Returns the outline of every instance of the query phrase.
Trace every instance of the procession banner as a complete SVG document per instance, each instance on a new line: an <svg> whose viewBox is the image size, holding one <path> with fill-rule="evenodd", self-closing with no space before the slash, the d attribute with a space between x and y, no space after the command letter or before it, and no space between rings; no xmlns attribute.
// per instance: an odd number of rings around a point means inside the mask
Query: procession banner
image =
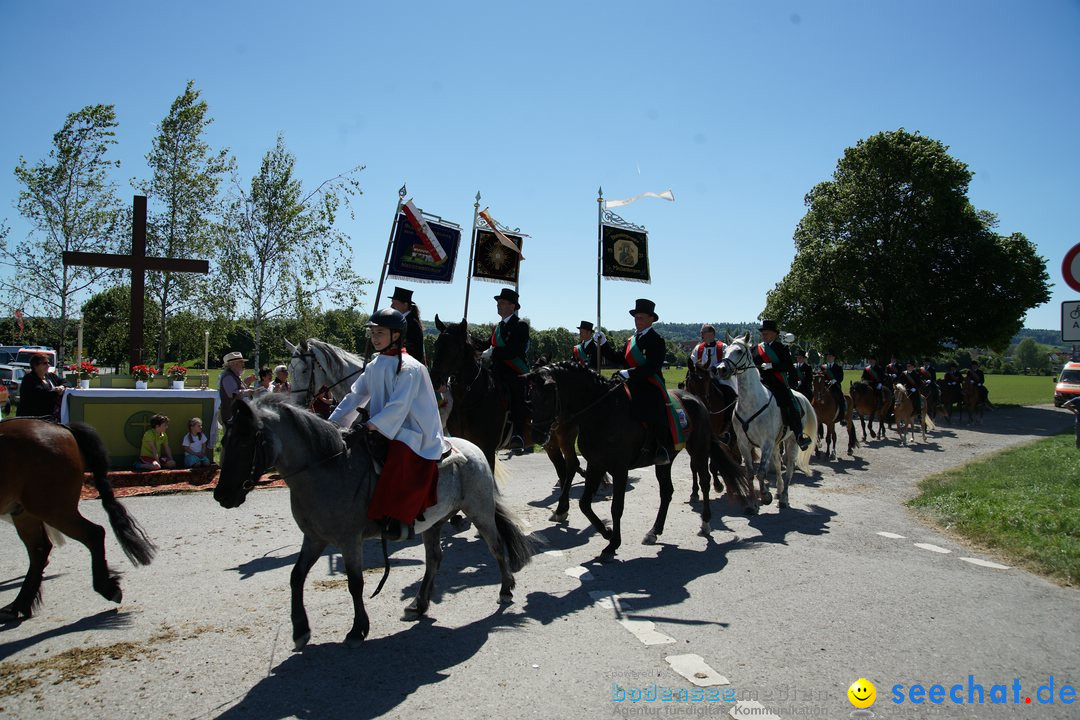
<svg viewBox="0 0 1080 720"><path fill-rule="evenodd" d="M602 245L602 276L609 279L647 283L651 281L647 249L648 239L647 231L606 224L602 225L601 241Z"/></svg>
<svg viewBox="0 0 1080 720"><path fill-rule="evenodd" d="M517 251L512 250L491 229L476 229L476 243L472 273L472 277L482 281L513 285L517 284L519 276L521 257L520 252L523 241L523 236L499 232L503 237L514 245Z"/></svg>
<svg viewBox="0 0 1080 720"><path fill-rule="evenodd" d="M399 215L390 255L386 277L432 283L452 283L461 236L461 228L455 224L426 218L410 202L402 206L402 211Z"/></svg>

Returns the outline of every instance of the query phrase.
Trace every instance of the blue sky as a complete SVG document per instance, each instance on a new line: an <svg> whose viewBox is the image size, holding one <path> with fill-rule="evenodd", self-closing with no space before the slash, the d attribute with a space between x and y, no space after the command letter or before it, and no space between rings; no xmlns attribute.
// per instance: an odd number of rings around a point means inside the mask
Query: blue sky
<svg viewBox="0 0 1080 720"><path fill-rule="evenodd" d="M356 218L341 225L352 240L354 269L377 283L398 189L404 181L417 206L469 227L475 192L498 220L529 233L521 279L522 313L538 327L572 327L596 314L596 188L612 199L671 188L677 201L643 200L618 212L650 230L652 285L604 281L602 321L607 327L628 328L635 297L653 298L662 321L753 320L763 309L766 293L789 269L805 193L830 176L843 150L875 132L902 127L938 139L975 172L969 195L977 207L998 213L1001 233L1025 232L1046 259L1054 286L1052 302L1028 313L1027 327L1059 327L1059 302L1077 297L1061 280L1061 258L1079 240L1074 211L1080 186L1080 3L1072 2L702 2L394 3L348 2L28 3L0 0L0 68L6 101L0 117L0 212L17 240L27 232L13 205L18 191L12 172L21 154L32 163L44 157L66 114L92 103L115 103L119 119L120 193L129 201L131 178L147 176L144 158L158 124L188 79L194 79L215 118L208 141L235 154L245 184L280 131L296 159L306 187L357 164L364 164ZM462 317L467 257L462 254L453 285L414 285L424 316ZM493 321L495 284L474 282L469 320ZM374 283L362 309L370 310ZM902 305L919 312L915 298Z"/></svg>

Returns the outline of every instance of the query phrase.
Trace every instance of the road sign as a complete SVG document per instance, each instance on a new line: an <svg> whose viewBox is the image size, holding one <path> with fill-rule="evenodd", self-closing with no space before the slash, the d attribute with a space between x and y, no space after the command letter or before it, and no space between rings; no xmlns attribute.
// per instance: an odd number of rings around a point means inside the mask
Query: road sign
<svg viewBox="0 0 1080 720"><path fill-rule="evenodd" d="M1074 290L1080 292L1080 244L1076 244L1065 255L1062 266L1062 272L1065 282Z"/></svg>
<svg viewBox="0 0 1080 720"><path fill-rule="evenodd" d="M1080 301L1064 301L1061 305L1061 324L1062 342L1067 343L1080 342Z"/></svg>

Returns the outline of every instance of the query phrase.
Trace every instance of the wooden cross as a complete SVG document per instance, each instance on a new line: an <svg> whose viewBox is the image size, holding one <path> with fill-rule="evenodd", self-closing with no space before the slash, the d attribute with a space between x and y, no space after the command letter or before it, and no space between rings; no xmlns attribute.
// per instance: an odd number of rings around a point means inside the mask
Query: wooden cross
<svg viewBox="0 0 1080 720"><path fill-rule="evenodd" d="M132 229L132 249L130 255L111 254L68 251L62 253L63 266L84 266L127 269L131 269L130 332L129 336L130 360L132 366L143 363L145 270L182 272L209 273L209 263L205 260L197 260L151 257L146 257L146 237L147 197L135 195L133 202Z"/></svg>

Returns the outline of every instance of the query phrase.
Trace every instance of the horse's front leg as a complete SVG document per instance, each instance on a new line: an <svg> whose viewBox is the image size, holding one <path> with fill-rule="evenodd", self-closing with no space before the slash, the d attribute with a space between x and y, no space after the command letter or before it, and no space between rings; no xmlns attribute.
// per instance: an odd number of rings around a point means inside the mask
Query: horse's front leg
<svg viewBox="0 0 1080 720"><path fill-rule="evenodd" d="M760 450L761 454L756 473L755 474L758 480L762 504L767 505L771 504L773 497L768 488L768 471L772 465L773 455L776 449L775 441L771 440L764 440Z"/></svg>
<svg viewBox="0 0 1080 720"><path fill-rule="evenodd" d="M668 509L673 495L673 485L671 477L671 464L661 466L656 466L655 471L660 493L660 501L658 511L652 528L643 539L642 543L648 545L655 544L659 535L663 533ZM707 477L703 483L707 489ZM619 529L618 521L615 526Z"/></svg>
<svg viewBox="0 0 1080 720"><path fill-rule="evenodd" d="M569 496L573 473L569 471L562 450L557 443L558 433L556 430L543 447L549 459L556 470L560 492L556 508L549 517L549 521L559 523L567 522L569 507Z"/></svg>
<svg viewBox="0 0 1080 720"><path fill-rule="evenodd" d="M758 514L763 497L754 492L753 485L754 477L753 454L753 448L748 438L745 433L740 431L736 436L743 466L745 470L749 488L748 506L745 513L749 515L754 515Z"/></svg>
<svg viewBox="0 0 1080 720"><path fill-rule="evenodd" d="M354 613L353 625L345 639L346 646L350 648L359 648L369 633L370 623L364 604L363 589L363 565L362 560L363 537L362 530L358 530L350 546L342 549L343 556L348 583L348 588L353 601Z"/></svg>
<svg viewBox="0 0 1080 720"><path fill-rule="evenodd" d="M36 601L40 600L40 590L52 545L48 537L43 522L24 511L13 516L12 520L28 554L29 566L19 592L14 601L0 609L0 622L14 622L30 618Z"/></svg>
<svg viewBox="0 0 1080 720"><path fill-rule="evenodd" d="M625 493L627 482L627 469L621 468L611 472L613 483L613 493L611 511L612 527L608 544L602 552L600 556L601 561L606 562L614 560L615 554L621 545L621 519L624 508ZM670 491L667 499L670 501Z"/></svg>
<svg viewBox="0 0 1080 720"><path fill-rule="evenodd" d="M300 651L310 639L311 632L303 601L304 585L307 576L311 568L318 559L327 545L325 541L305 533L299 556L292 570L290 577L291 599L291 617L293 628L294 651Z"/></svg>
<svg viewBox="0 0 1080 720"><path fill-rule="evenodd" d="M586 468L584 489L579 502L579 508L590 522L605 539L610 539L612 535L611 529L598 517L592 507L592 500L601 482L604 472L603 470L598 470L591 464Z"/></svg>
<svg viewBox="0 0 1080 720"><path fill-rule="evenodd" d="M784 458L783 467L777 467L777 495L779 508L784 509L790 507L788 499L788 489L794 473L797 457L799 450L793 437L789 437L784 443L786 450L784 454Z"/></svg>
<svg viewBox="0 0 1080 720"><path fill-rule="evenodd" d="M402 619L407 621L412 620L417 620L427 612L434 585L434 578L440 566L443 555L440 539L440 533L444 521L439 521L422 534L425 550L425 572L417 595L412 604L407 607Z"/></svg>

